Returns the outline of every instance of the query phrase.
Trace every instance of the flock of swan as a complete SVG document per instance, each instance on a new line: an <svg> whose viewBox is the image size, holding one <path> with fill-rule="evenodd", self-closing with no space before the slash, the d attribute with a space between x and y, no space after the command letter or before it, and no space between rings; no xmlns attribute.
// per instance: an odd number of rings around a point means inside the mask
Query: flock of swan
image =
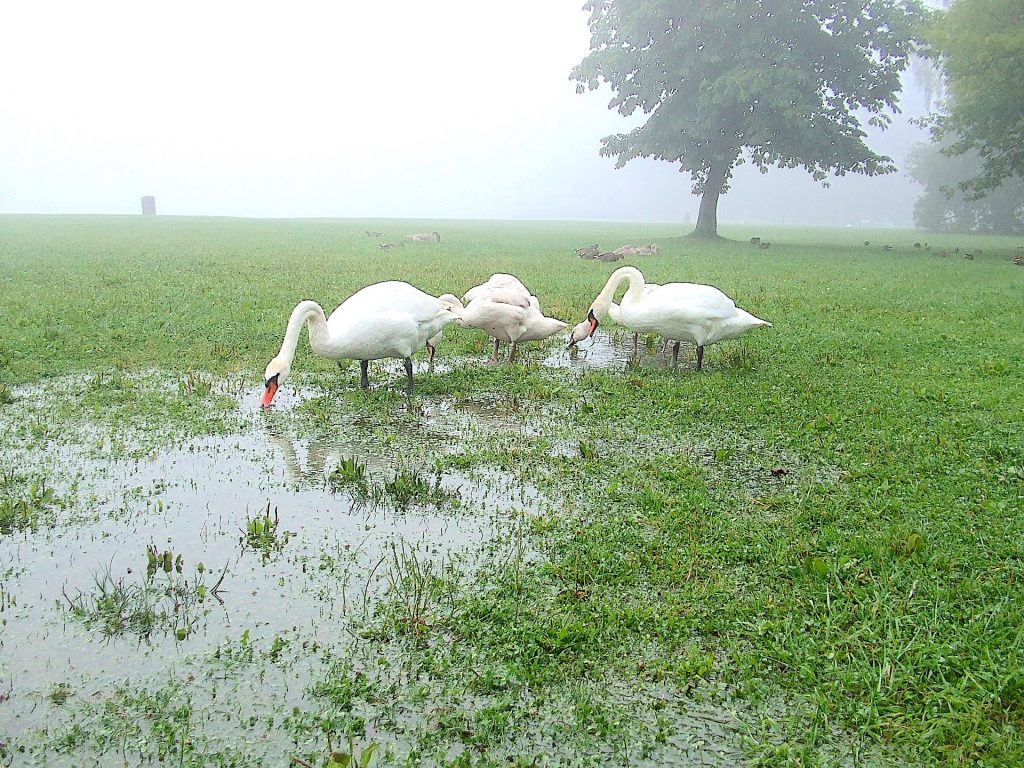
<svg viewBox="0 0 1024 768"><path fill-rule="evenodd" d="M486 282L467 291L462 300L449 293L436 298L402 281L381 282L365 287L348 298L327 317L318 302L302 300L291 313L280 352L267 364L261 406L266 408L289 375L303 325L308 326L309 343L314 353L330 359L355 359L361 363L360 387L368 388L368 361L386 358L403 359L409 395L413 392L412 355L425 346L431 366L445 327L453 322L462 327L484 330L495 342L491 362L496 362L500 343L509 344L509 361L514 360L519 342L544 340L569 327L565 322L542 314L539 301L520 280L509 274L495 274ZM569 348L593 334L606 314L634 332L634 353L639 333L654 333L673 341L673 369L677 364L680 341L689 341L696 346L696 369L701 369L705 345L737 337L749 329L772 325L738 307L727 295L713 286L690 283L648 284L637 268L627 266L616 269L591 305L585 320L573 328L568 338ZM626 281L629 285L619 305L613 302L616 291Z"/></svg>

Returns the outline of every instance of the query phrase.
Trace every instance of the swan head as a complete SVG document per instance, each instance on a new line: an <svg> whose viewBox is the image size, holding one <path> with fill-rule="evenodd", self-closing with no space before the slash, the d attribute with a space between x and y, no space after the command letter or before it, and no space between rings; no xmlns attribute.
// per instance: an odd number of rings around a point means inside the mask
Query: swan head
<svg viewBox="0 0 1024 768"><path fill-rule="evenodd" d="M460 310L464 308L461 300L456 296L447 292L438 297L438 300L445 304L450 306L444 308L449 311L456 310Z"/></svg>
<svg viewBox="0 0 1024 768"><path fill-rule="evenodd" d="M265 408L269 407L276 393L287 377L290 372L290 364L279 357L275 357L267 365L264 376L265 382L265 389L260 401L261 408Z"/></svg>
<svg viewBox="0 0 1024 768"><path fill-rule="evenodd" d="M594 313L593 308L589 310L587 319L575 326L568 338L567 348L571 348L584 339L591 337L598 327L599 323Z"/></svg>
<svg viewBox="0 0 1024 768"><path fill-rule="evenodd" d="M451 294L443 294L437 298L441 303L441 310L440 315L445 316L445 323L454 321L458 324L461 320L464 307L459 298Z"/></svg>

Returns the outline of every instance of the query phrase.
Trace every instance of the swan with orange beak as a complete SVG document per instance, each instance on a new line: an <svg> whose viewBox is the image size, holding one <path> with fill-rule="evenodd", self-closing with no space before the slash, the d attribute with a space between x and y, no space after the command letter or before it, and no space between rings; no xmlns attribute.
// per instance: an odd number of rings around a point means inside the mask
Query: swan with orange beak
<svg viewBox="0 0 1024 768"><path fill-rule="evenodd" d="M568 338L567 348L572 348L581 341L592 336L599 325L599 321L595 315L594 310L590 309L586 320L576 325L573 329Z"/></svg>
<svg viewBox="0 0 1024 768"><path fill-rule="evenodd" d="M330 359L354 359L360 362L360 387L368 388L368 365L370 360L395 358L403 360L406 376L406 392L411 396L413 389L411 355L438 340L443 329L460 315L461 307L430 295L404 282L388 281L367 286L346 299L328 318L319 304L309 300L300 302L291 312L280 351L267 365L264 376L265 388L260 401L261 408L269 407L280 387L287 380L303 326L307 328L310 346L314 353Z"/></svg>
<svg viewBox="0 0 1024 768"><path fill-rule="evenodd" d="M647 291L643 274L635 267L625 266L613 272L605 286L592 303L586 320L575 327L568 340L569 347L592 335L611 307L615 293L622 283L628 282L628 287L621 301L619 312L621 324L636 333L653 333L674 340L672 366L677 368L680 339L696 345L696 370L701 370L705 345L737 337L752 328L771 327L771 323L761 319L738 307L730 297L713 286L690 283L668 283Z"/></svg>

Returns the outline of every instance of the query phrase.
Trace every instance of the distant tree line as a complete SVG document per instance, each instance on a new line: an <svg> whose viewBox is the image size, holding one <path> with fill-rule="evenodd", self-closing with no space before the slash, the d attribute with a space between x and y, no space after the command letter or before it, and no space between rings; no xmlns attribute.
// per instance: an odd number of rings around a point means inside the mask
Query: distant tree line
<svg viewBox="0 0 1024 768"><path fill-rule="evenodd" d="M1020 0L956 0L927 28L923 36L926 43L925 51L942 75L945 94L938 111L925 121L931 127L933 144L916 146L909 160L909 174L924 187L924 193L915 205L915 223L920 227L942 231L1024 234L1024 75L1024 3Z"/></svg>
<svg viewBox="0 0 1024 768"><path fill-rule="evenodd" d="M1024 2L1020 0L956 0L925 33L929 53L938 64L944 76L947 94L940 111L931 121L934 137L947 155L974 157L977 169L957 185L967 199L979 199L999 189L1005 180L1024 177L1024 26Z"/></svg>
<svg viewBox="0 0 1024 768"><path fill-rule="evenodd" d="M911 177L925 188L914 207L914 225L928 230L965 233L1024 234L1024 178L1018 176L1005 179L981 198L967 194L961 186L979 177L983 172L984 160L975 150L952 156L946 154L953 142L948 140L935 143L919 143L913 149L908 160L908 171Z"/></svg>

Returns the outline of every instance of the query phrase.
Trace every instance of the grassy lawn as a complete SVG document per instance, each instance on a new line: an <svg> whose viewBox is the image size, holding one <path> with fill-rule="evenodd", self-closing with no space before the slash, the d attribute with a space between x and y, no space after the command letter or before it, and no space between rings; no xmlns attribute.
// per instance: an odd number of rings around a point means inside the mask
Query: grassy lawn
<svg viewBox="0 0 1024 768"><path fill-rule="evenodd" d="M1024 269L1011 262L1020 240L895 231L721 228L727 242L688 241L681 226L542 222L266 220L0 216L0 436L17 449L0 458L0 545L41 546L84 500L69 484L39 485L44 452L81 441L83 424L105 451L126 426L153 437L147 456L239 430L296 302L313 298L329 311L360 286L400 278L434 294L462 293L495 272L514 272L539 298L546 314L578 323L615 266L574 257L577 246L659 243L660 256L629 259L652 282L712 283L774 326L707 349L701 374L684 348L679 371L666 370L655 339L640 363L545 365L558 340L510 365L485 366L489 346L482 333L449 327L434 374L416 373L416 400L405 402L398 367L371 367L371 392L357 390L358 368L315 358L302 341L287 388L299 393L273 417L310 441L340 433L390 466L406 462L439 473L499 473L547 500L528 514L507 513L515 540L460 577L433 571L402 549L381 557L393 576L391 595L357 630L360 657L320 639L287 654L297 699L252 688L266 714L241 735L215 742L194 721L216 722L222 711L192 694L179 669L103 692L111 720L87 713L85 688L74 679L38 704L64 713L53 724L0 735L0 764L122 755L186 764L251 765L289 755L300 764L327 764L329 753L379 744L372 764L687 764L685 736L699 721L731 745L718 751L721 764L808 765L1017 765L1024 761L1024 335ZM21 604L1 615L0 651L19 620L48 628L40 637L61 637L61 618L46 618L62 594L36 594L21 582ZM217 646L217 664L273 666L283 654L273 639L253 642L234 624L234 643ZM489 420L425 439L437 413L467 402L487 409ZM442 242L380 250L367 228L396 243L409 233L440 231ZM69 392L41 412L20 408L49 381ZM25 577L0 560L0 608ZM279 748L272 759L250 751L256 732ZM5 691L0 659L0 722L19 702ZM273 531L268 517L248 518L252 535ZM422 600L405 587L418 579L431 586ZM173 621L167 654L183 644ZM129 384L140 375L172 385ZM235 399L218 387L235 381ZM364 471L349 463L341 479Z"/></svg>

